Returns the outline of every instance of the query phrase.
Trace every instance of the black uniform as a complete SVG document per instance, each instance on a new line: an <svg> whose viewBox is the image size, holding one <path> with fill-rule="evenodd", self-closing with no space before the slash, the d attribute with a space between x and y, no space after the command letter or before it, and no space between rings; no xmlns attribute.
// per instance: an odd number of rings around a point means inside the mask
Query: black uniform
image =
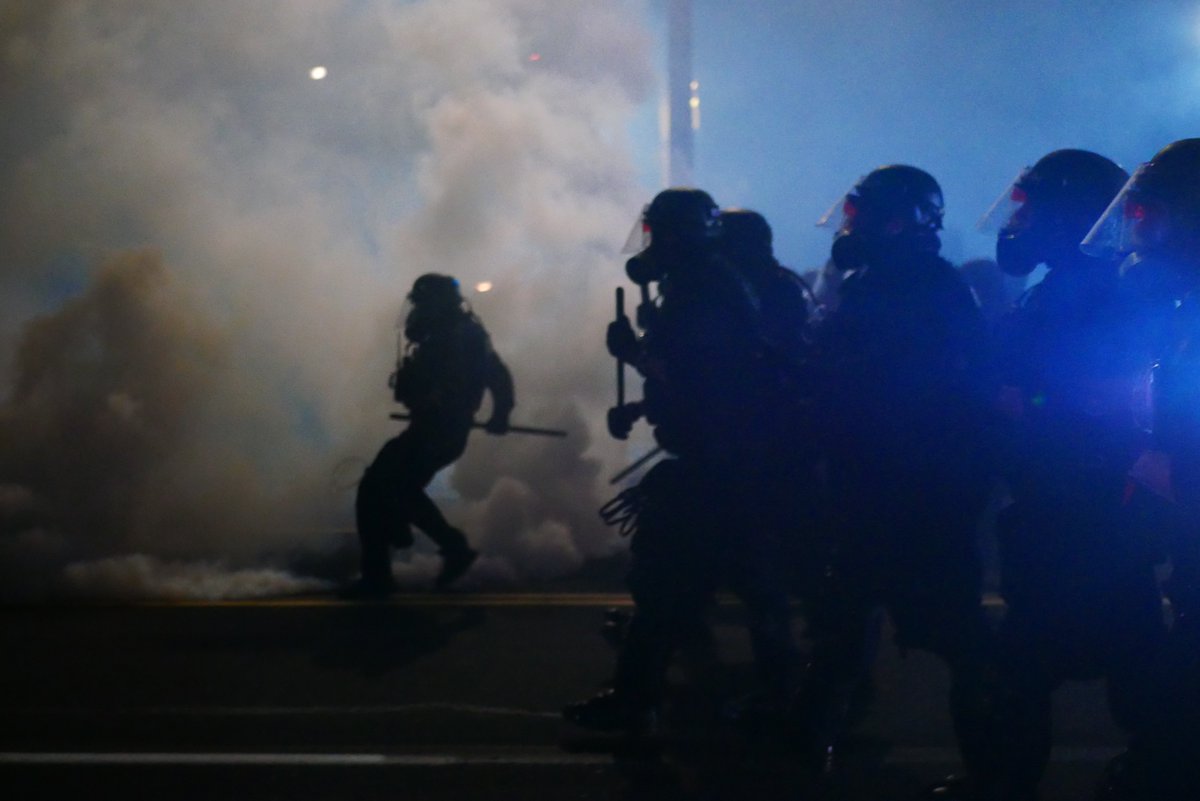
<svg viewBox="0 0 1200 801"><path fill-rule="evenodd" d="M807 602L814 649L804 704L822 748L829 748L843 726L852 691L868 660L874 607L885 607L893 621L899 646L927 649L945 659L952 673L951 705L964 757L973 772L984 774L989 753L992 635L983 608L975 529L989 489L989 467L984 448L990 380L985 325L972 295L954 268L937 255L942 193L930 175L909 166L891 166L871 172L846 198L843 224L832 251L835 263L852 270L842 285L840 305L817 332L817 362L824 385L820 409L830 485L832 526L826 584Z"/></svg>
<svg viewBox="0 0 1200 801"><path fill-rule="evenodd" d="M1140 532L1155 536L1149 544L1158 548L1160 559L1170 558L1171 573L1163 589L1171 603L1172 623L1166 641L1146 653L1151 666L1141 676L1138 716L1129 751L1110 765L1109 788L1114 799L1181 801L1195 797L1200 790L1200 410L1200 352L1195 345L1200 334L1200 302L1195 293L1195 281L1175 265L1164 260L1145 259L1131 265L1122 279L1125 300L1137 310L1128 340L1141 358L1142 383L1135 395L1138 413L1149 426L1145 443L1147 450L1132 471L1141 483L1126 494ZM1163 484L1143 466L1161 461L1168 465Z"/></svg>
<svg viewBox="0 0 1200 801"><path fill-rule="evenodd" d="M1105 798L1171 801L1196 798L1200 790L1200 401L1200 302L1200 138L1173 142L1137 170L1081 244L1085 253L1131 255L1122 267L1121 290L1137 312L1127 341L1147 380L1134 411L1149 431L1148 445L1130 473L1140 488L1130 495L1133 501L1146 492L1165 501L1160 507L1142 505L1154 511L1153 522L1173 571L1165 588L1174 614L1169 637L1147 679L1150 696L1148 719L1131 741L1129 751L1110 764Z"/></svg>
<svg viewBox="0 0 1200 801"><path fill-rule="evenodd" d="M1159 552L1139 528L1128 499L1126 475L1135 458L1139 438L1129 403L1138 371L1125 352L1130 310L1118 299L1116 267L1109 263L1092 263L1081 255L1075 268L1056 266L1000 327L1002 379L1020 397L1006 473L1015 503L1002 512L998 525L1002 559L1003 591L1008 609L1001 631L1002 662L1008 693L1005 708L1012 753L1007 780L1031 795L1049 759L1051 743L1050 695L1063 680L1106 678L1113 717L1128 732L1142 727L1146 711L1146 679L1165 635L1160 596L1154 571Z"/></svg>
<svg viewBox="0 0 1200 801"><path fill-rule="evenodd" d="M758 497L751 510L756 514L756 527L779 540L776 552L782 552L790 590L801 594L814 583L821 570L817 532L822 526L814 414L814 379L811 365L812 347L809 337L809 314L816 306L811 290L799 276L775 260L770 226L762 215L749 209L724 209L721 214L720 252L734 265L743 278L756 313L761 388L754 408L755 434L762 448L756 459L761 466L756 484Z"/></svg>
<svg viewBox="0 0 1200 801"><path fill-rule="evenodd" d="M655 426L656 439L673 457L655 466L635 491L643 499L631 548L634 560L628 581L637 608L626 645L618 660L615 689L648 705L657 703L676 634L702 615L719 583L724 579L744 601L753 619L750 628L759 666L771 691L782 691L791 652L786 596L776 553L778 532L764 524L765 445L756 412L764 403L765 369L755 333L756 311L741 275L717 258L665 280L654 324L644 338L646 420Z"/></svg>
<svg viewBox="0 0 1200 801"><path fill-rule="evenodd" d="M1133 309L1119 296L1117 261L1083 254L1078 244L1124 184L1129 175L1111 160L1090 151L1064 148L1043 157L1002 194L983 221L997 226L997 263L1004 272L1023 277L1041 263L1050 268L1042 281L1026 293L997 326L998 408L1003 420L1001 471L1014 498L996 522L1007 611L1000 630L1003 725L1003 798L1032 799L1049 759L1051 744L1051 694L1064 680L1106 678L1113 718L1127 730L1137 729L1145 710L1145 677L1165 634L1151 548L1138 531L1126 496L1127 474L1141 439L1130 406L1139 366L1128 345Z"/></svg>
<svg viewBox="0 0 1200 801"><path fill-rule="evenodd" d="M637 519L631 542L632 563L628 583L636 608L617 660L612 693L565 708L566 718L594 729L636 727L644 714L659 704L670 659L682 636L695 632L719 584L726 581L746 604L752 643L764 689L781 701L787 689L793 654L786 595L778 552L780 532L767 521L764 507L771 500L763 485L770 445L764 422L768 418L777 366L770 364L761 331L766 318L758 291L772 292L772 279L753 285L742 271L713 251L711 228L696 225L693 216L707 221L716 210L707 195L696 190L666 190L646 211L659 247L679 228L687 232L665 256L661 273L632 261L628 271L642 284L653 274L661 292L656 304L638 312L646 334L626 356L645 377L642 409L659 445L670 455L616 501ZM659 216L664 204L688 203L688 213L677 217ZM654 245L639 258L658 258Z"/></svg>
<svg viewBox="0 0 1200 801"><path fill-rule="evenodd" d="M934 255L913 263L857 272L846 279L839 308L819 335L818 344L829 382L822 418L828 422L827 453L837 528L832 564L839 583L835 590L862 615L871 604L884 603L892 614L900 645L925 648L950 658L983 650L986 637L980 597L980 571L974 543L974 526L987 492L986 469L982 454L985 337L982 319L970 294L951 265ZM824 634L841 640L837 631Z"/></svg>
<svg viewBox="0 0 1200 801"><path fill-rule="evenodd" d="M474 417L482 402L485 390L492 394L492 419L506 421L514 404L512 380L508 370L492 348L489 337L478 319L455 303L420 327L394 379L394 395L411 410L411 422L400 435L388 441L367 469L358 487L356 518L361 547L362 580L365 586L385 591L392 586L390 547L404 548L413 545L412 525L416 525L438 545L448 565L474 559L463 533L449 524L424 490L436 473L459 458L464 453Z"/></svg>

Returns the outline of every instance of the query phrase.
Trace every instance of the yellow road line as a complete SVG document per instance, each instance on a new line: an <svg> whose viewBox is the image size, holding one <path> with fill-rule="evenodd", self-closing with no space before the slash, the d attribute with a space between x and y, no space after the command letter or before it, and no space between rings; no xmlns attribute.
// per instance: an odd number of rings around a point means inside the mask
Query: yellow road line
<svg viewBox="0 0 1200 801"><path fill-rule="evenodd" d="M377 606L498 607L537 607L541 606L572 607L632 606L632 599L626 593L492 593L462 594L406 593L375 601L344 600L334 597L307 596L303 597L230 600L173 600L136 602L130 605L146 607L265 608L315 608L370 605Z"/></svg>
<svg viewBox="0 0 1200 801"><path fill-rule="evenodd" d="M276 598L209 600L195 599L155 600L120 602L95 605L122 606L144 608L296 608L326 608L354 606L447 607L629 607L634 604L627 593L527 593L401 593L379 601L344 600L333 596L307 596ZM993 593L984 597L984 606L991 608L1003 607L1003 600ZM716 599L721 606L737 605L735 596L722 594Z"/></svg>

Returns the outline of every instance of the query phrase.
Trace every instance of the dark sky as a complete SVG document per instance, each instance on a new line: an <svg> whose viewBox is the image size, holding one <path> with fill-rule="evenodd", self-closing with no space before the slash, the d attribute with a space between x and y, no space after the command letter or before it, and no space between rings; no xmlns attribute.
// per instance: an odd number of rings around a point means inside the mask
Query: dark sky
<svg viewBox="0 0 1200 801"><path fill-rule="evenodd" d="M754 207L766 214L774 226L779 258L797 268L816 265L826 256L829 234L812 224L860 175L883 163L911 163L930 171L941 181L947 200L946 254L954 260L989 254L990 239L974 231L975 222L1019 169L1058 147L1095 149L1131 169L1170 141L1197 134L1200 106L1200 3L1171 0L1090 0L971 2L960 0L841 0L825 3L760 0L750 3L696 0L695 74L701 83L703 123L698 139L696 183L709 190L720 204Z"/></svg>

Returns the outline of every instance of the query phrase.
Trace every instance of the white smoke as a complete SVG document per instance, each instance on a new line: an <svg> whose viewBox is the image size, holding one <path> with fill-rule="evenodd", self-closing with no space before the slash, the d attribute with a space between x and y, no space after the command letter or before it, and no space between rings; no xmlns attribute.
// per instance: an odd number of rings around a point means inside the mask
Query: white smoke
<svg viewBox="0 0 1200 801"><path fill-rule="evenodd" d="M73 595L137 600L144 599L188 599L221 600L235 598L256 598L298 594L329 589L329 583L318 579L299 577L277 569L232 569L220 562L166 562L141 554L104 558L90 562L68 564L63 571L63 592Z"/></svg>
<svg viewBox="0 0 1200 801"><path fill-rule="evenodd" d="M614 546L595 518L598 477L619 453L604 437L590 438L608 402L610 367L600 345L623 232L644 197L634 182L624 127L652 84L641 0L420 0L415 2L280 0L162 3L151 0L24 0L0 6L0 309L0 560L8 593L37 594L55 588L116 594L217 596L295 588L272 570L297 553L323 553L345 543L320 532L348 526L353 496L330 491L347 459L368 459L395 429L387 420L395 315L412 279L428 270L454 274L467 289L486 279L496 289L471 298L518 381L516 420L571 429L568 441L475 437L453 481L467 502L458 521L487 553L478 573L511 580L559 575ZM401 569L425 576L420 557ZM328 70L321 82L309 76L317 64Z"/></svg>

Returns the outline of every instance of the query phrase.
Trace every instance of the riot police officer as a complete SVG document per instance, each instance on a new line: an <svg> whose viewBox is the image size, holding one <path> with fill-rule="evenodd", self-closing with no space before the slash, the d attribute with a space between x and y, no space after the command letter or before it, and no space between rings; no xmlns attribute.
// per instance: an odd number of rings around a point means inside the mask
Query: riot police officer
<svg viewBox="0 0 1200 801"><path fill-rule="evenodd" d="M922 169L893 164L868 173L820 222L837 226L830 257L846 274L837 309L815 334L822 401L819 409L827 461L833 519L825 583L807 602L813 653L802 704L822 753L832 753L869 655L873 609L884 606L894 623L899 646L927 649L946 660L952 675L951 707L965 763L976 780L990 779L992 640L981 597L981 572L975 546L975 523L987 497L989 471L981 453L990 389L985 326L972 294L954 268L939 256L944 201L937 181Z"/></svg>
<svg viewBox="0 0 1200 801"><path fill-rule="evenodd" d="M1105 798L1182 800L1195 797L1200 788L1200 540L1200 347L1200 164L1200 139L1185 139L1170 144L1137 170L1082 243L1086 253L1129 255L1122 267L1121 290L1138 314L1127 340L1144 367L1146 405L1138 408L1149 434L1145 449L1130 473L1140 489L1164 501L1167 514L1159 516L1161 543L1173 564L1165 589L1172 608L1171 630L1155 671L1148 677L1154 690L1149 722L1136 733L1127 753L1110 764Z"/></svg>
<svg viewBox="0 0 1200 801"><path fill-rule="evenodd" d="M728 208L721 211L720 253L745 277L758 313L758 332L766 381L754 412L763 441L760 512L763 526L779 532L790 588L801 595L820 569L815 532L821 527L823 507L818 474L819 451L814 433L814 381L810 335L811 316L818 306L811 288L798 274L779 263L774 254L772 229L763 215L750 209Z"/></svg>
<svg viewBox="0 0 1200 801"><path fill-rule="evenodd" d="M709 194L695 188L671 188L656 195L634 230L639 251L627 264L627 274L644 292L636 319L645 333L639 338L626 318L611 325L606 339L610 353L635 367L644 377L644 400L609 416L612 434L623 437L640 414L652 425L657 443L670 455L608 507L634 519L628 584L636 607L618 656L611 690L564 709L565 718L584 727L608 730L642 730L650 723L662 699L667 668L683 632L694 632L720 580L728 581L746 604L760 678L766 692L786 697L792 651L787 599L773 553L776 541L757 518L763 462L763 438L755 412L771 370L765 367L759 309L748 279L717 251L721 217Z"/></svg>
<svg viewBox="0 0 1200 801"><path fill-rule="evenodd" d="M480 320L467 308L454 277L430 273L417 278L408 297L409 310L404 321L405 352L392 381L394 398L410 409L410 423L402 433L385 444L360 480L356 501L356 523L360 542L361 578L343 593L349 597L382 598L394 590L389 548L404 548L413 545L412 524L418 527L438 545L443 561L435 586L445 588L464 574L478 557L462 533L448 522L424 490L437 472L459 458L465 450L472 423L486 391L492 395L492 413L484 428L491 434L504 434L514 402L511 374L495 352Z"/></svg>
<svg viewBox="0 0 1200 801"><path fill-rule="evenodd" d="M980 222L983 228L997 228L996 262L1010 275L1025 275L1041 264L1049 271L999 323L996 337L1001 409L1007 420L1003 468L1014 502L999 515L998 528L1006 613L1000 633L1004 698L1005 798L1032 799L1049 759L1051 744L1051 693L1063 680L1106 678L1113 718L1128 731L1141 728L1146 712L1146 678L1165 633L1154 566L1158 554L1138 533L1124 501L1126 475L1136 456L1138 434L1129 405L1138 369L1127 355L1127 315L1118 293L1118 262L1108 254L1093 258L1077 246L1129 177L1114 162L1090 151L1067 149L1050 153L1019 175Z"/></svg>

